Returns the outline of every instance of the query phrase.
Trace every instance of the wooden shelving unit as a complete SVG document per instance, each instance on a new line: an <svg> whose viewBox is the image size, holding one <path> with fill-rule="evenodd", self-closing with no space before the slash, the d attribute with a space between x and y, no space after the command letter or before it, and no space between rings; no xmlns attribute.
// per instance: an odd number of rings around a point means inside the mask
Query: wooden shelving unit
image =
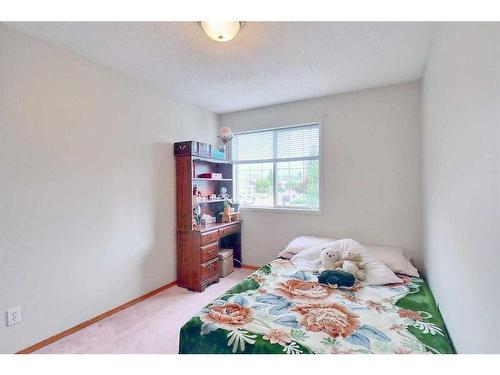
<svg viewBox="0 0 500 375"><path fill-rule="evenodd" d="M209 284L219 281L218 254L219 247L229 247L233 249L234 263L236 267L241 267L241 222L221 223L222 213L224 209L224 199L205 200L197 202L193 195L195 188L205 197L215 194L219 196L221 187L225 187L231 196L233 189L233 170L231 161L214 159L193 155L178 155L176 159L177 225L177 273L178 285L196 291L203 291ZM193 226L193 211L199 203L201 213L216 217L217 223L202 226ZM222 173L222 179L199 178L199 175L205 173Z"/></svg>

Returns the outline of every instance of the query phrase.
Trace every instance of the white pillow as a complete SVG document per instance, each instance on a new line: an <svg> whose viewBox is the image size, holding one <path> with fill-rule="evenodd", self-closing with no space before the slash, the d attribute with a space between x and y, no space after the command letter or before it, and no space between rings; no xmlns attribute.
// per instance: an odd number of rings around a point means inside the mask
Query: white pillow
<svg viewBox="0 0 500 375"><path fill-rule="evenodd" d="M417 269L411 262L410 257L407 256L402 248L398 247L384 246L365 246L368 251L378 259L390 268L393 272L406 275L416 277L420 277Z"/></svg>
<svg viewBox="0 0 500 375"><path fill-rule="evenodd" d="M312 236L301 236L294 239L288 244L286 248L279 253L278 256L279 257L287 259L291 259L295 255L303 251L312 247L329 243L335 240L328 238L324 238Z"/></svg>
<svg viewBox="0 0 500 375"><path fill-rule="evenodd" d="M402 282L391 269L369 252L365 247L361 246L358 251L361 253L362 260L365 264L365 280L360 284L365 285L383 285L387 284L400 283Z"/></svg>

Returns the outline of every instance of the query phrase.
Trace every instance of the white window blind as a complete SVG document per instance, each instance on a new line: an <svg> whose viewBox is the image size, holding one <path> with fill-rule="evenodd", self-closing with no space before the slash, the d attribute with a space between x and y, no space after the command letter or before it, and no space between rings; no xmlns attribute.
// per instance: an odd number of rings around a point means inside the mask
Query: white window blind
<svg viewBox="0 0 500 375"><path fill-rule="evenodd" d="M320 180L319 165L319 148L320 144L319 135L319 124L297 126L271 129L260 131L239 133L235 134L232 144L232 156L235 167L235 195L241 206L254 207L281 208L289 208L313 210L319 210L319 184Z"/></svg>

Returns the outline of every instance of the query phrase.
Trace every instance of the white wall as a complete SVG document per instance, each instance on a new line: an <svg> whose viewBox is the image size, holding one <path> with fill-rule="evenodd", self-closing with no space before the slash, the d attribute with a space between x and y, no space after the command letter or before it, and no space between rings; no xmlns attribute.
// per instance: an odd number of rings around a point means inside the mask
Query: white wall
<svg viewBox="0 0 500 375"><path fill-rule="evenodd" d="M172 142L192 138L215 143L216 115L130 80L115 72L100 67L26 36L4 25L0 27L0 313L11 307L21 305L24 322L7 328L2 316L0 323L0 352L14 352L172 281L175 277L175 174Z"/></svg>
<svg viewBox="0 0 500 375"><path fill-rule="evenodd" d="M500 23L441 24L437 31L423 80L423 187L425 264L430 284L438 300L449 331L458 351L472 353L500 353L500 326L498 322L500 307L500 283L498 273L500 262L500 47Z"/></svg>
<svg viewBox="0 0 500 375"><path fill-rule="evenodd" d="M360 91L221 115L219 119L219 126L229 126L235 131L274 127L320 121L322 129L323 157L322 177L324 190L321 214L282 213L244 210L243 215L243 260L245 264L260 265L276 257L276 247L283 248L293 237L308 234L336 237L351 237L368 244L401 245L416 259L417 266L421 264L421 129L420 88L418 82Z"/></svg>

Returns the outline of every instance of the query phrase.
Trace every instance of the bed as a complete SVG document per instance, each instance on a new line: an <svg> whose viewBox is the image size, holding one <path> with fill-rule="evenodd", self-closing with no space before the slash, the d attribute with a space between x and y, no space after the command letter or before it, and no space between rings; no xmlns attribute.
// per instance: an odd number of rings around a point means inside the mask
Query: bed
<svg viewBox="0 0 500 375"><path fill-rule="evenodd" d="M205 307L180 329L179 354L304 354L395 353L399 354L422 353L454 353L444 322L427 283L423 279L398 275L404 283L380 286L366 286L349 289L334 289L317 283L317 274L298 270L289 260L277 259L259 269Z"/></svg>

